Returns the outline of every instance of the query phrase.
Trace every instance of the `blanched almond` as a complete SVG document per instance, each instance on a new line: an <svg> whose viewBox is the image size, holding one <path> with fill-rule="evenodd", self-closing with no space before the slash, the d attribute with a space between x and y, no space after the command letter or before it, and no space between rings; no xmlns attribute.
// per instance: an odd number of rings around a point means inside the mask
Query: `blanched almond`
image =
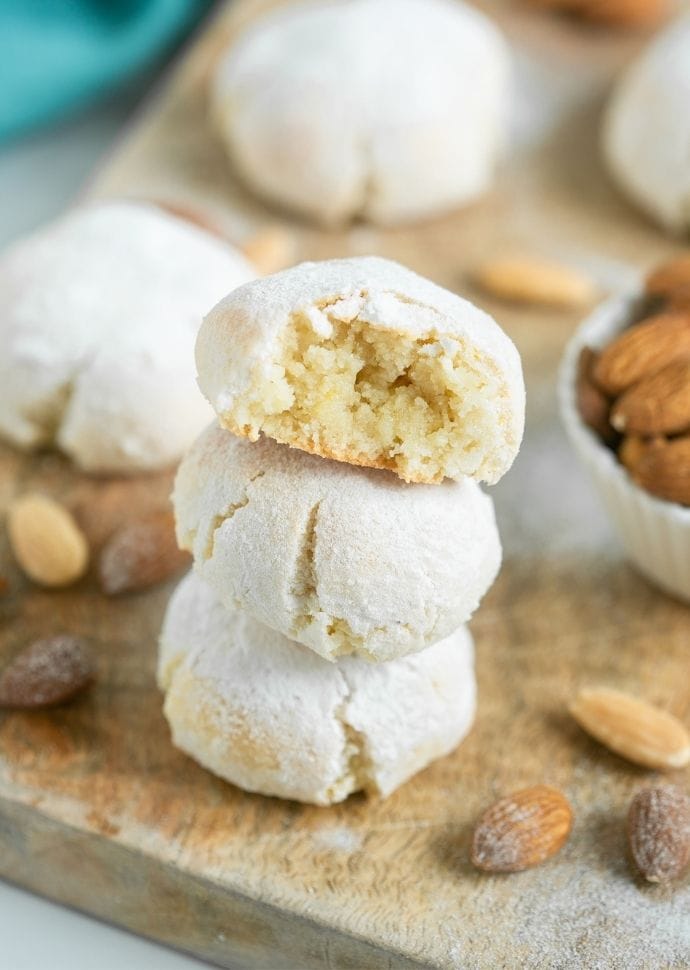
<svg viewBox="0 0 690 970"><path fill-rule="evenodd" d="M489 294L507 301L575 308L585 305L593 300L596 294L596 289L590 278L583 273L571 267L526 255L493 259L480 266L474 273L476 283Z"/></svg>
<svg viewBox="0 0 690 970"><path fill-rule="evenodd" d="M584 730L611 750L632 762L652 769L669 770L687 765L690 761L690 736L684 726L678 719L664 711L632 696L610 688L600 687L581 690L570 706L571 714Z"/></svg>
<svg viewBox="0 0 690 970"><path fill-rule="evenodd" d="M89 551L86 539L68 510L52 499L40 494L27 494L11 503L8 513L8 528L10 543L17 562L28 577L35 582L48 587L63 587L75 582L84 574L88 565Z"/></svg>
<svg viewBox="0 0 690 970"><path fill-rule="evenodd" d="M290 266L294 260L296 246L294 234L281 225L269 225L260 229L243 244L242 249L243 253L254 265L261 275L269 275Z"/></svg>

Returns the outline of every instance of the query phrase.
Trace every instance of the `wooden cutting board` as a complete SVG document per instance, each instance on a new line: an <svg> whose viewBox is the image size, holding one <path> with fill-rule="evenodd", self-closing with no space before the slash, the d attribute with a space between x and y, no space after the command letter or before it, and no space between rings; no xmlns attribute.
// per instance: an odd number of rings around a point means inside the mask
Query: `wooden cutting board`
<svg viewBox="0 0 690 970"><path fill-rule="evenodd" d="M529 398L527 436L515 468L494 491L505 548L504 570L471 624L477 641L480 706L475 729L457 752L424 771L386 801L356 797L328 810L249 795L214 778L172 747L154 681L157 633L170 587L116 600L104 599L91 576L72 590L51 593L35 589L22 579L3 544L0 571L10 582L0 601L0 651L5 659L31 637L66 630L89 635L98 649L101 677L95 689L76 703L50 713L0 715L0 874L18 884L232 968L330 968L649 968L690 966L690 890L671 893L636 883L627 865L622 824L630 796L651 778L589 741L565 714L565 702L581 684L604 682L641 694L690 722L689 610L651 588L628 567L598 502L563 436L556 412L556 370L563 345L578 320L571 314L512 309L473 294L465 270L486 255L517 248L558 255L589 267L606 289L626 281L630 266L647 266L674 248L615 193L598 161L597 130L601 103L612 77L643 39L595 33L564 21L486 2L513 41L517 57L516 148L494 192L467 210L417 227L383 232L362 227L331 234L294 224L300 259L373 251L399 259L443 284L480 300L506 327L524 356ZM235 184L207 120L204 89L215 58L239 24L267 3L237 3L210 26L92 183L91 196L129 194L184 204L212 218L234 240L275 217ZM481 876L467 864L468 839L478 812L497 795L540 781L566 790L577 812L573 837L558 858L539 869L508 877ZM165 502L171 476L104 482L83 478L55 454L29 458L6 449L0 455L0 505L30 487L44 489L73 505L96 543L122 517Z"/></svg>

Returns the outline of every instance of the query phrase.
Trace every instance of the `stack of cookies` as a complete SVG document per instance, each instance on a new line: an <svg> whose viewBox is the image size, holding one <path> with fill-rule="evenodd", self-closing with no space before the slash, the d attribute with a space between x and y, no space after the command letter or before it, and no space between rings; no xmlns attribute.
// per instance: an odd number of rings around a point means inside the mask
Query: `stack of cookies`
<svg viewBox="0 0 690 970"><path fill-rule="evenodd" d="M168 607L161 638L159 679L175 744L209 769L247 790L328 805L360 789L385 796L418 770L455 747L471 727L475 706L472 639L465 625L496 576L502 555L492 504L477 482L495 483L512 463L520 445L524 419L524 388L518 352L496 323L478 308L396 264L376 257L311 263L241 286L214 308L202 326L197 343L198 381L220 420L201 435L179 468L174 494L179 543L194 554L194 571L181 584Z"/></svg>

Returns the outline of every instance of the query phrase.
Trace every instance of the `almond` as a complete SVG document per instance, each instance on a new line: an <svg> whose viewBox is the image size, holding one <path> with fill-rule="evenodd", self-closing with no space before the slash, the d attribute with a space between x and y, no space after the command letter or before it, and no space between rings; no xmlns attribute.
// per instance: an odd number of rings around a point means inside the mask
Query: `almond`
<svg viewBox="0 0 690 970"><path fill-rule="evenodd" d="M642 488L656 497L690 507L690 435L669 440L660 438L649 443L629 469L632 478Z"/></svg>
<svg viewBox="0 0 690 970"><path fill-rule="evenodd" d="M166 580L188 566L190 557L188 553L179 549L175 538L174 519L172 512L163 510L133 521L116 531L104 546L99 561L99 576L102 589L107 595L115 595L127 592L139 591Z"/></svg>
<svg viewBox="0 0 690 970"><path fill-rule="evenodd" d="M576 381L576 399L579 412L585 424L598 434L601 439L608 443L612 443L617 439L617 435L609 420L610 403L598 386L594 383L591 377L592 370L598 356L590 347L583 347L579 357Z"/></svg>
<svg viewBox="0 0 690 970"><path fill-rule="evenodd" d="M500 799L483 813L474 831L471 852L471 861L477 868L490 872L517 872L539 864L557 853L568 839L572 827L573 817L571 808L565 796L555 788L543 785L537 785Z"/></svg>
<svg viewBox="0 0 690 970"><path fill-rule="evenodd" d="M87 644L79 638L64 635L36 641L21 652L0 675L0 706L19 708L37 708L59 704L71 699L92 683L95 677L95 666L91 652Z"/></svg>
<svg viewBox="0 0 690 970"><path fill-rule="evenodd" d="M634 763L651 769L666 770L683 767L690 762L690 736L681 722L672 715L641 700L616 690L601 687L581 690L570 706L570 713L584 730L611 750Z"/></svg>
<svg viewBox="0 0 690 970"><path fill-rule="evenodd" d="M608 26L634 28L654 25L661 20L668 7L668 0L531 0L535 5L553 9L576 16L591 22Z"/></svg>
<svg viewBox="0 0 690 970"><path fill-rule="evenodd" d="M292 264L295 254L295 239L293 234L284 227L276 224L266 226L258 231L243 244L242 250L247 259L252 262L261 275L269 275Z"/></svg>
<svg viewBox="0 0 690 970"><path fill-rule="evenodd" d="M674 295L680 291L684 296L690 294L690 254L686 254L662 264L648 275L645 287L647 294L667 300L673 300Z"/></svg>
<svg viewBox="0 0 690 970"><path fill-rule="evenodd" d="M630 387L616 402L611 413L611 425L620 432L630 432L646 436L675 434L690 428L690 359L680 359L669 364Z"/></svg>
<svg viewBox="0 0 690 970"><path fill-rule="evenodd" d="M641 322L624 331L617 339L603 349L593 369L593 378L606 394L615 398L632 385L678 359L690 357L690 314L676 313L662 313Z"/></svg>
<svg viewBox="0 0 690 970"><path fill-rule="evenodd" d="M225 238L223 233L215 222L203 212L198 209L183 203L159 200L155 200L154 204L180 220L190 223L210 234L221 238Z"/></svg>
<svg viewBox="0 0 690 970"><path fill-rule="evenodd" d="M621 442L617 453L620 462L632 473L639 464L648 448L657 446L658 439L647 440L637 435L626 435Z"/></svg>
<svg viewBox="0 0 690 970"><path fill-rule="evenodd" d="M37 494L28 494L14 501L8 510L8 527L10 543L16 560L27 576L37 583L49 587L60 587L68 585L79 579L87 569L89 557L88 544L84 535L69 512L57 502L45 496Z"/></svg>
<svg viewBox="0 0 690 970"><path fill-rule="evenodd" d="M631 802L627 823L628 842L634 863L643 877L651 883L664 883L672 881L683 875L690 865L690 797L676 786L659 786L640 791Z"/></svg>
<svg viewBox="0 0 690 970"><path fill-rule="evenodd" d="M476 283L490 295L510 302L550 305L568 308L575 308L588 304L595 296L595 287L588 276L568 266L535 258L518 256L495 259L487 262L475 271L474 278Z"/></svg>
<svg viewBox="0 0 690 970"><path fill-rule="evenodd" d="M670 311L674 311L690 313L690 283L689 285L676 287L666 300L666 305Z"/></svg>

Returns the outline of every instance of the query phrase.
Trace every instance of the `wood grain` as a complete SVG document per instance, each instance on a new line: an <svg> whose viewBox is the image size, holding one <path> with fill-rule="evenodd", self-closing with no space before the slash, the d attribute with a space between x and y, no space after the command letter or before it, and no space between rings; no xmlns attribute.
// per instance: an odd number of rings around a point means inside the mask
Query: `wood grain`
<svg viewBox="0 0 690 970"><path fill-rule="evenodd" d="M96 644L101 676L95 689L73 704L49 713L0 715L0 871L7 879L230 967L433 968L650 968L690 966L687 888L673 895L636 883L625 859L624 820L630 798L650 777L595 745L565 714L565 702L583 684L606 683L642 695L690 723L688 610L647 585L625 562L605 516L566 443L556 413L555 374L564 342L577 322L572 314L512 308L483 299L467 283L467 273L481 258L516 248L569 259L592 270L604 290L627 279L627 265L648 266L674 249L612 189L599 162L595 138L602 99L612 76L642 39L601 35L511 6L488 4L513 39L518 53L521 106L517 149L493 193L465 211L419 227L387 232L358 227L329 235L294 224L301 258L376 250L482 302L510 332L523 355L528 383L528 433L512 473L494 490L505 549L504 571L471 624L478 645L479 716L468 741L383 802L356 797L328 810L245 794L211 776L172 747L154 682L156 638L170 586L112 601L101 596L92 576L65 593L39 591L20 577L1 537L0 568L10 587L0 598L0 656L3 661L31 637L65 631L89 635ZM92 195L123 194L163 199L205 214L237 241L274 216L236 185L205 117L204 85L219 50L241 21L262 5L244 2L213 26L89 188ZM469 832L480 811L498 795L542 781L564 789L575 809L574 837L558 857L543 868L508 877L480 875L468 865ZM171 476L111 481L86 480L54 454L28 458L4 448L0 455L0 507L29 486L43 489L74 506L95 541L102 542L119 518L165 503ZM671 778L687 786L686 771Z"/></svg>

